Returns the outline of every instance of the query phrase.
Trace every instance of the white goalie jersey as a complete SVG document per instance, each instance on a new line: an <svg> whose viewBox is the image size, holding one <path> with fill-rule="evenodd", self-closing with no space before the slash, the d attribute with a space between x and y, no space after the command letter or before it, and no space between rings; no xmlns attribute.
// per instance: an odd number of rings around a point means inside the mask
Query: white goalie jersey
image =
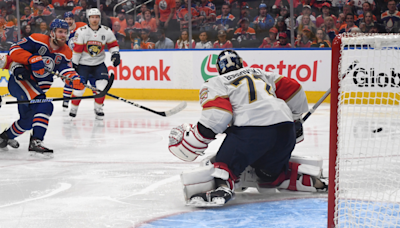
<svg viewBox="0 0 400 228"><path fill-rule="evenodd" d="M266 72L262 70L254 68L244 68L206 80L200 91L200 103L203 108L202 114L199 122L216 133L222 133L227 127L229 123L235 126L267 126L300 118L302 114L308 111L308 102L304 91L299 83L292 79L273 73Z"/></svg>
<svg viewBox="0 0 400 228"><path fill-rule="evenodd" d="M75 43L73 50L73 54L72 61L75 64L91 66L95 66L100 64L104 62L105 58L105 48L106 44L110 53L119 52L119 46L114 34L111 29L105 26L101 25L97 31L92 30L89 25L85 25L77 30L74 37Z"/></svg>

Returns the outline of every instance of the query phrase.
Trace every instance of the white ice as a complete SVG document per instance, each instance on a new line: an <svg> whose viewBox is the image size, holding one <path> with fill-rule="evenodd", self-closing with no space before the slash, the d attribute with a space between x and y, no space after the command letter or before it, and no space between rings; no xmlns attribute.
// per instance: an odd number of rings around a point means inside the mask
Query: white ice
<svg viewBox="0 0 400 228"><path fill-rule="evenodd" d="M12 228L17 227L41 228L88 227L138 227L158 218L194 210L196 209L185 206L179 176L182 171L198 166L201 159L191 163L180 161L167 150L169 129L184 123L196 123L200 115L201 108L198 102L188 102L188 107L183 111L167 118L159 116L120 101L107 99L104 106L105 116L104 121L95 121L92 100L82 100L77 117L71 122L67 112L63 112L60 102L54 102L55 109L50 121L44 144L55 151L53 159L41 159L30 156L28 152L29 131L17 138L21 145L18 150L0 151L0 227ZM305 140L296 146L294 154L298 155L319 156L324 159L324 174L327 175L329 115L329 106L324 104L304 123ZM237 194L236 199L229 204L235 204L273 200L287 198L326 197L322 195L287 193L273 193L259 194L252 190ZM0 125L1 131L18 119L17 105L3 105L0 110ZM177 105L179 101L139 101L140 104L159 111L165 111ZM210 145L206 155L216 153L224 137L220 135ZM250 222L245 227L252 227Z"/></svg>

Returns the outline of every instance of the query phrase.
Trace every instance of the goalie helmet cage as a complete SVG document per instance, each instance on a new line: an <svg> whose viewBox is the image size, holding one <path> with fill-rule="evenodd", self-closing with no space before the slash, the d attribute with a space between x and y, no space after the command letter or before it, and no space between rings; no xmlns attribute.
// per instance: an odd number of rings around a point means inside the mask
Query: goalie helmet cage
<svg viewBox="0 0 400 228"><path fill-rule="evenodd" d="M333 41L332 50L330 121L329 185L328 206L328 228L349 227L400 227L400 108L399 104L400 96L400 34L348 34L338 35ZM348 67L357 62L356 66L350 72Z"/></svg>

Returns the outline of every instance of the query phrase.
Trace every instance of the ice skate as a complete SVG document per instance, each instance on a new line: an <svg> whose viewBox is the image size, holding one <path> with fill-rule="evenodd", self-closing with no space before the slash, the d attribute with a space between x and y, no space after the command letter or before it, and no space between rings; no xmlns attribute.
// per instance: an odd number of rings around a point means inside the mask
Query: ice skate
<svg viewBox="0 0 400 228"><path fill-rule="evenodd" d="M76 117L78 109L77 107L72 106L70 111L69 115L71 118L71 120Z"/></svg>
<svg viewBox="0 0 400 228"><path fill-rule="evenodd" d="M220 187L216 189L208 191L208 192L196 194L192 196L187 204L187 205L191 206L200 207L213 207L222 206L228 202L229 200L234 199L234 192L230 189L226 187Z"/></svg>
<svg viewBox="0 0 400 228"><path fill-rule="evenodd" d="M64 112L68 110L69 102L70 101L63 101L62 105L63 109Z"/></svg>
<svg viewBox="0 0 400 228"><path fill-rule="evenodd" d="M53 150L48 148L44 146L42 141L38 139L31 137L30 141L29 150L30 152L31 150L31 156L38 156L44 158L53 158Z"/></svg>
<svg viewBox="0 0 400 228"><path fill-rule="evenodd" d="M102 106L95 108L94 110L96 117L97 120L103 120L104 118L104 114Z"/></svg>

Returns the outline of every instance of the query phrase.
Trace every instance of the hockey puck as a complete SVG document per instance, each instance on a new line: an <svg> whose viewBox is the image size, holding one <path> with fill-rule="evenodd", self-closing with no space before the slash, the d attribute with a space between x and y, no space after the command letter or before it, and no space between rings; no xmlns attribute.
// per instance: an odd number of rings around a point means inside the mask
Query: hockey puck
<svg viewBox="0 0 400 228"><path fill-rule="evenodd" d="M383 130L380 126L380 128L378 128L372 131L374 133L378 133L382 131Z"/></svg>

